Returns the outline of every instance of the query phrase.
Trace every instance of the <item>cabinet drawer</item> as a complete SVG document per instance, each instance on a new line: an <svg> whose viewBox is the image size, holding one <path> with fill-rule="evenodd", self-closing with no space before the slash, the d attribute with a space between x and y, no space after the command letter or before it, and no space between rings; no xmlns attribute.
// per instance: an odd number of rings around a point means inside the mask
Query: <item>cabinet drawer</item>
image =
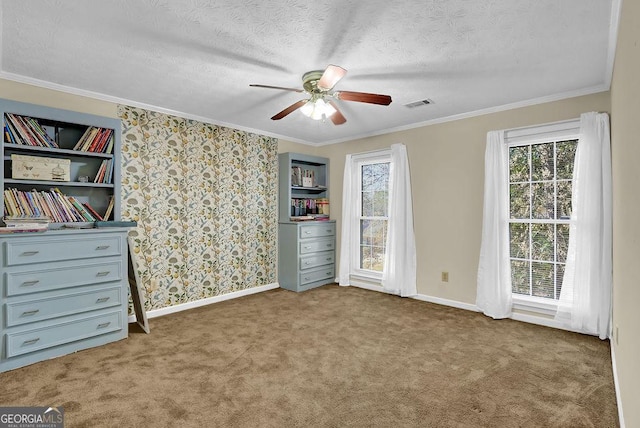
<svg viewBox="0 0 640 428"><path fill-rule="evenodd" d="M335 243L333 237L328 239L321 239L308 242L303 241L299 243L299 254L306 254L320 251L324 251L333 250L335 247Z"/></svg>
<svg viewBox="0 0 640 428"><path fill-rule="evenodd" d="M113 286L113 287L69 294L53 297L17 302L7 302L6 307L7 327L88 311L119 305L122 303L121 286Z"/></svg>
<svg viewBox="0 0 640 428"><path fill-rule="evenodd" d="M316 237L335 236L335 223L326 223L328 224L316 225L301 225L299 228L299 237L300 239Z"/></svg>
<svg viewBox="0 0 640 428"><path fill-rule="evenodd" d="M299 267L301 270L308 269L328 264L333 264L335 257L333 250L321 253L317 253L309 256L301 257Z"/></svg>
<svg viewBox="0 0 640 428"><path fill-rule="evenodd" d="M305 272L299 274L299 283L302 285L308 283L322 280L329 279L333 280L334 274L334 266L330 265L325 267L326 268Z"/></svg>
<svg viewBox="0 0 640 428"><path fill-rule="evenodd" d="M84 264L78 267L77 262L73 264L67 263L58 265L54 268L34 270L28 270L24 268L13 269L4 275L7 296L12 296L78 286L99 283L119 281L123 278L123 268L120 259L114 261L98 263Z"/></svg>
<svg viewBox="0 0 640 428"><path fill-rule="evenodd" d="M115 256L122 254L122 241L119 236L95 236L82 239L74 238L52 237L5 241L5 262L7 266L77 259L83 259L95 257Z"/></svg>
<svg viewBox="0 0 640 428"><path fill-rule="evenodd" d="M7 357L13 357L83 339L115 331L122 330L122 315L121 311L117 311L96 316L92 316L37 329L6 333L6 353Z"/></svg>

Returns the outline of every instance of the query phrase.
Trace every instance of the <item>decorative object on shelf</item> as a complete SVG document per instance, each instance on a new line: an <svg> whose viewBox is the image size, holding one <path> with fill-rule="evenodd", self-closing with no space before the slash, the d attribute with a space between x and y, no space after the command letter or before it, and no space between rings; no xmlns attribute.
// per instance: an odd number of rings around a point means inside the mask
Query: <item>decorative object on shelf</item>
<svg viewBox="0 0 640 428"><path fill-rule="evenodd" d="M47 157L12 154L11 159L12 178L17 179L22 179L48 181L62 181L66 182L70 181L70 160L62 158L51 158Z"/></svg>

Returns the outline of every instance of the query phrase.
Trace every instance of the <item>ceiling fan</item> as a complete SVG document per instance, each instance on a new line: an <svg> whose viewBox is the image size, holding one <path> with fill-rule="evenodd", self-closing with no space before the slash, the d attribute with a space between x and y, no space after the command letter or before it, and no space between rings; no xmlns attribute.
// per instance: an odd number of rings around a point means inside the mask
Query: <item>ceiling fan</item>
<svg viewBox="0 0 640 428"><path fill-rule="evenodd" d="M389 105L392 101L391 97L387 95L348 91L331 91L334 87L345 75L347 71L341 67L329 64L325 70L316 70L305 73L302 77L303 89L292 88L255 84L250 84L251 87L258 87L291 91L308 94L309 98L298 101L270 118L274 120L280 120L299 108L303 114L315 120L319 120L329 117L336 126L345 123L346 119L339 110L337 104L332 100L334 99L384 105Z"/></svg>

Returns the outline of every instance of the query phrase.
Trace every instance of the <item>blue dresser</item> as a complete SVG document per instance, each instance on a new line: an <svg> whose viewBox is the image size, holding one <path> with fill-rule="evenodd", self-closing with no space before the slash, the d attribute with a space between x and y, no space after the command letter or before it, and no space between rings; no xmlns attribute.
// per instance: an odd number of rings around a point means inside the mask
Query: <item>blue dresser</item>
<svg viewBox="0 0 640 428"><path fill-rule="evenodd" d="M43 360L126 338L128 334L127 228L109 228L104 229L53 230L42 233L21 233L0 235L1 265L0 324L0 372L31 364Z"/></svg>
<svg viewBox="0 0 640 428"><path fill-rule="evenodd" d="M279 287L298 292L335 282L335 221L312 221L314 222L279 223Z"/></svg>

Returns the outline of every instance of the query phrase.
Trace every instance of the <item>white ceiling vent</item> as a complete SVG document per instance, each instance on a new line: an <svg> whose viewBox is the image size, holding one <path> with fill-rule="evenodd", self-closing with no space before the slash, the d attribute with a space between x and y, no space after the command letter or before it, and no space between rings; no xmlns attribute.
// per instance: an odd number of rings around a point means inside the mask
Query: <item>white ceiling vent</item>
<svg viewBox="0 0 640 428"><path fill-rule="evenodd" d="M422 100L405 104L406 107L411 108L415 108L420 106L429 105L435 103L430 99L426 99Z"/></svg>

